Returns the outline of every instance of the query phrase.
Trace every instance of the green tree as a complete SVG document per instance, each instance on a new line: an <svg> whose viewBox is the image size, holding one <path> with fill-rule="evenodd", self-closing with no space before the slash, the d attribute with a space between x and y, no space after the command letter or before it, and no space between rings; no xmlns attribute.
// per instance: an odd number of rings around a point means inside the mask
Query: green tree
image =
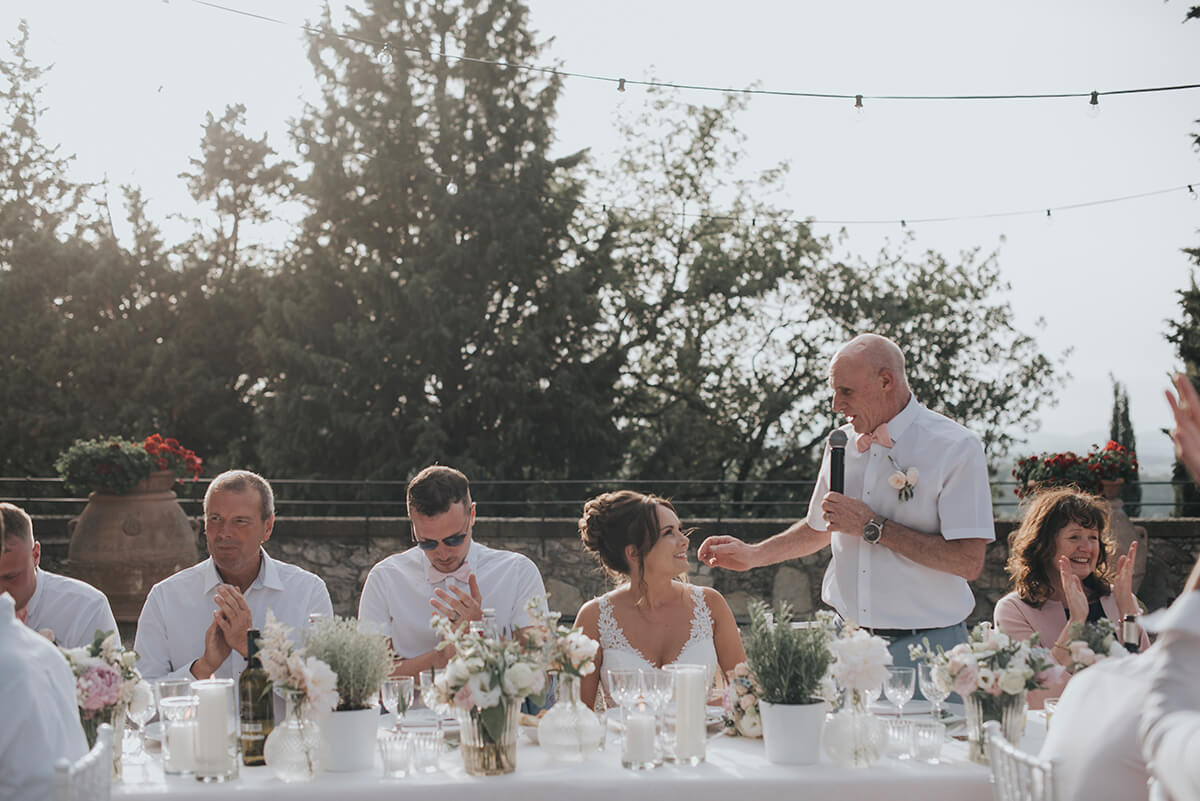
<svg viewBox="0 0 1200 801"><path fill-rule="evenodd" d="M1189 288L1178 291L1180 307L1180 320L1168 322L1167 340L1175 344L1185 372L1194 385L1200 388L1200 291L1193 272ZM1200 490L1191 480L1183 464L1176 459L1172 471L1172 481L1174 485L1175 516L1185 517L1200 515ZM1195 265L1200 266L1200 248L1184 249ZM1200 135L1197 135L1197 147L1200 148Z"/></svg>
<svg viewBox="0 0 1200 801"><path fill-rule="evenodd" d="M873 331L892 337L907 350L911 383L918 398L981 434L993 458L1003 455L1018 432L1030 429L1037 406L1050 400L1059 380L1058 366L1040 352L1032 338L1016 329L995 258L969 251L953 262L931 251L915 259L885 250L874 260L835 260L831 241L813 238L808 227L753 199L776 194L787 167L781 166L741 184L730 179L744 153L734 119L745 103L734 97L718 108L683 105L668 95L657 95L641 117L627 124L623 136L630 144L606 191L627 200L609 212L607 232L621 277L603 299L606 314L614 319L602 357L622 364L620 419L633 437L626 464L627 474L645 479L681 476L736 482L812 479L825 435L837 422L828 402L827 367L834 350L858 332ZM728 499L807 501L807 488L782 490L764 483L750 496L745 484L733 483Z"/></svg>
<svg viewBox="0 0 1200 801"><path fill-rule="evenodd" d="M611 414L612 367L591 361L589 344L602 320L596 299L607 277L605 244L577 242L574 229L581 183L577 168L583 154L550 159L554 108L560 78L427 54L462 51L478 58L514 63L536 62L541 49L528 30L525 4L511 0L474 0L417 4L372 0L351 14L350 36L395 43L393 64L381 64L373 48L345 39L312 38L310 51L323 96L300 116L293 133L309 169L296 191L309 210L292 252L272 279L256 342L266 369L255 391L264 465L276 474L397 479L432 461L455 464L477 478L521 479L590 477L607 473L618 463L622 445Z"/></svg>
<svg viewBox="0 0 1200 801"><path fill-rule="evenodd" d="M1113 385L1113 405L1110 426L1110 440L1117 442L1131 452L1136 453L1136 438L1131 420L1127 388L1110 373L1110 379ZM1122 495L1126 513L1133 517L1140 515L1142 491L1139 472L1138 477L1123 488Z"/></svg>

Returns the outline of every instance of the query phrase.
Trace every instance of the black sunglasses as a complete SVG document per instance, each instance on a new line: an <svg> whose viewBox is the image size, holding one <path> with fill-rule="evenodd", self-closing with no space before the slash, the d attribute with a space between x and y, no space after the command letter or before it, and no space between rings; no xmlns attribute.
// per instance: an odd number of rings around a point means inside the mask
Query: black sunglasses
<svg viewBox="0 0 1200 801"><path fill-rule="evenodd" d="M451 548L459 546L464 542L468 535L467 533L461 533L449 536L441 540L434 540L428 539L416 540L416 546L424 551L434 551L438 546L443 544Z"/></svg>

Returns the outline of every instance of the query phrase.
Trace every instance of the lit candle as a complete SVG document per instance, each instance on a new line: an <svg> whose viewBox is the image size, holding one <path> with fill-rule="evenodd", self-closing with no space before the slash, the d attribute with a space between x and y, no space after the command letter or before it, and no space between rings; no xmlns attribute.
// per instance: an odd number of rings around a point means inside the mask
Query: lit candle
<svg viewBox="0 0 1200 801"><path fill-rule="evenodd" d="M655 717L641 705L642 709L634 708L627 709L625 732L623 744L622 764L628 767L643 767L654 762L656 757L655 738Z"/></svg>
<svg viewBox="0 0 1200 801"><path fill-rule="evenodd" d="M196 723L189 720L168 722L166 729L168 761L167 770L176 773L190 772L194 770L194 763L193 752L195 747L196 733Z"/></svg>
<svg viewBox="0 0 1200 801"><path fill-rule="evenodd" d="M192 683L192 687L198 697L197 720L194 743L195 769L198 774L219 774L227 771L229 759L229 727L227 718L229 714L229 689L233 680L223 679L211 679Z"/></svg>
<svg viewBox="0 0 1200 801"><path fill-rule="evenodd" d="M703 761L705 756L705 682L706 672L704 666L690 665L678 665L675 671L676 735L676 758L678 762L695 764Z"/></svg>

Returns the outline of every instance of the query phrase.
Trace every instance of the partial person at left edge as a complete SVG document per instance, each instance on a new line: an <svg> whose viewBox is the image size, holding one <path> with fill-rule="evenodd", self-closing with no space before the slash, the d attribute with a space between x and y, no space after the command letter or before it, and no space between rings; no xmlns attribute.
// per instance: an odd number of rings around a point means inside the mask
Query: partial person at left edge
<svg viewBox="0 0 1200 801"><path fill-rule="evenodd" d="M139 656L138 667L144 678L237 678L246 666L247 633L250 628L263 629L268 609L299 638L306 629L310 614L332 615L332 603L323 579L294 565L271 558L262 547L272 534L274 522L274 495L267 480L247 470L231 470L217 476L208 487L204 500L205 536L210 557L159 582L150 590L138 623L134 647Z"/></svg>
<svg viewBox="0 0 1200 801"><path fill-rule="evenodd" d="M40 566L41 544L34 537L32 519L24 510L10 503L0 503L0 593L8 592L14 600L16 618L61 647L74 648L92 644L97 631L119 633L108 599L100 590L82 581L43 570Z"/></svg>

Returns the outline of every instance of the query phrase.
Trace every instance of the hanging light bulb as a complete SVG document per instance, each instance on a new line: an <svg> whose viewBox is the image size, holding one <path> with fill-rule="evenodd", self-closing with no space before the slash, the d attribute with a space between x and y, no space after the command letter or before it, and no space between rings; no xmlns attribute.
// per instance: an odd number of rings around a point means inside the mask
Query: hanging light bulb
<svg viewBox="0 0 1200 801"><path fill-rule="evenodd" d="M1192 184L1188 184L1187 187L1189 193L1192 199L1197 199L1198 195Z"/></svg>
<svg viewBox="0 0 1200 801"><path fill-rule="evenodd" d="M855 97L855 109L861 113L863 109L863 95L857 94Z"/></svg>
<svg viewBox="0 0 1200 801"><path fill-rule="evenodd" d="M376 57L379 64L385 66L390 66L393 62L393 54L390 44L386 43L378 50Z"/></svg>
<svg viewBox="0 0 1200 801"><path fill-rule="evenodd" d="M626 78L620 78L618 83L617 90L619 92L626 92Z"/></svg>
<svg viewBox="0 0 1200 801"><path fill-rule="evenodd" d="M1090 97L1088 111L1088 116L1094 118L1098 116L1100 112L1099 99L1098 91L1092 91Z"/></svg>

